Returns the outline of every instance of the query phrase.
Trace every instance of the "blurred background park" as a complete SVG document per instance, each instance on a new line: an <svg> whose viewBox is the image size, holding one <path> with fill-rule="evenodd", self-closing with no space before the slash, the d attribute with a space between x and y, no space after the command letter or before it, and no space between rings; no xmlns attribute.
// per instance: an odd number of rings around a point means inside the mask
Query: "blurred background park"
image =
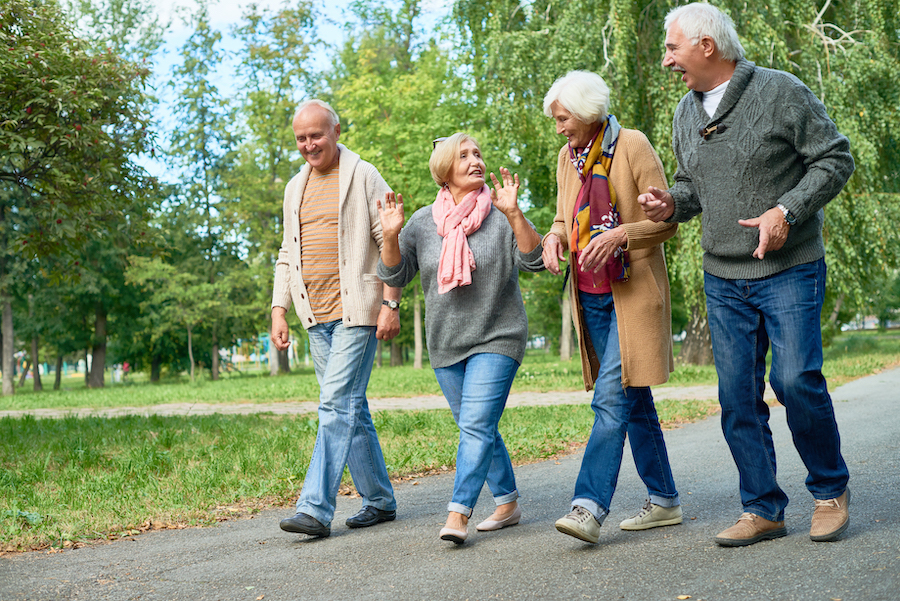
<svg viewBox="0 0 900 601"><path fill-rule="evenodd" d="M314 96L332 102L342 118L341 142L375 165L412 210L433 201L435 190L427 169L432 139L465 129L479 138L490 171L506 166L521 175L527 216L545 233L555 213L555 157L564 140L542 112L542 97L553 81L573 68L600 72L612 89L611 110L625 127L643 130L657 148L670 179L675 169L670 132L673 109L686 90L677 76L662 68L663 18L675 0L632 1L397 0L156 3L148 0L0 0L0 287L3 395L17 389L100 388L127 383L201 381L310 372L304 331L294 319L292 350L279 354L267 344L274 263L281 238L281 203L285 184L302 165L289 128L296 104ZM843 193L825 209L829 292L822 318L827 343L844 329L889 329L900 321L900 136L900 11L895 0L723 0L714 2L733 17L750 61L795 73L823 100L840 131L850 138L857 169ZM699 219L692 221L667 246L680 365L709 365L711 358L702 287ZM529 317L532 355L569 363L574 343L560 278L544 273L520 276ZM427 366L420 290L415 282L403 292L401 334L378 354L379 368ZM416 393L397 385L396 396Z"/></svg>

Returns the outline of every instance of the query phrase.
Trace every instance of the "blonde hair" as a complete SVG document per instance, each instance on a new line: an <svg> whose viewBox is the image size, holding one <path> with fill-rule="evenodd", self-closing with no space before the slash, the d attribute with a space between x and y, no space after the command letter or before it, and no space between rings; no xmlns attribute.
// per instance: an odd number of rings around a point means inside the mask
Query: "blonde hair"
<svg viewBox="0 0 900 601"><path fill-rule="evenodd" d="M461 145L466 141L470 141L480 148L477 141L471 135L462 132L458 132L436 143L429 161L429 168L433 179L439 187L443 187L447 182L447 178L452 168L454 163L458 158Z"/></svg>

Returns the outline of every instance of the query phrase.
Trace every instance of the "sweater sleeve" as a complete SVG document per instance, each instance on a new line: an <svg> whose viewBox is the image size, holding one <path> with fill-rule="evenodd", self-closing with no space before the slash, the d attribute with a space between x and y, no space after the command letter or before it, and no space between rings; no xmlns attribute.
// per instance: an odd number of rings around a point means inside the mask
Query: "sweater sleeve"
<svg viewBox="0 0 900 601"><path fill-rule="evenodd" d="M643 133L635 130L634 135L630 137L628 146L617 150L617 153L624 150L624 157L628 162L634 183L634 189L639 192L647 190L650 185L660 189L667 189L667 182L662 164L655 150ZM641 220L623 223L628 239L626 250L649 248L657 245L674 236L677 231L677 225L673 223L655 223L645 217ZM624 202L637 204L637 197L619 199ZM643 216L643 210L634 212Z"/></svg>
<svg viewBox="0 0 900 601"><path fill-rule="evenodd" d="M702 210L698 193L691 177L684 168L685 158L682 147L687 140L683 140L682 136L688 135L692 129L690 125L690 118L687 113L692 100L689 93L682 100L677 107L673 122L672 144L677 163L677 168L674 177L674 185L668 191L673 196L675 207L674 214L666 221L670 223L685 222L700 214Z"/></svg>
<svg viewBox="0 0 900 601"><path fill-rule="evenodd" d="M825 107L810 89L797 80L795 85L784 87L789 99L782 104L787 110L784 122L790 125L794 148L803 159L806 171L796 186L784 193L778 201L792 212L799 224L814 215L839 193L855 169L854 161L850 152L848 139L837 131L835 124L829 117Z"/></svg>
<svg viewBox="0 0 900 601"><path fill-rule="evenodd" d="M383 244L383 240L381 223L377 208L377 201L384 201L385 194L392 191L381 175L375 167L368 163L363 163L364 169L367 208L368 209L371 229L371 234L380 251Z"/></svg>
<svg viewBox="0 0 900 601"><path fill-rule="evenodd" d="M417 212L410 219L400 233L399 240L401 259L397 265L388 268L379 258L377 269L377 275L385 285L396 288L402 288L414 278L419 269L417 251L417 240L418 230L421 219L417 218Z"/></svg>

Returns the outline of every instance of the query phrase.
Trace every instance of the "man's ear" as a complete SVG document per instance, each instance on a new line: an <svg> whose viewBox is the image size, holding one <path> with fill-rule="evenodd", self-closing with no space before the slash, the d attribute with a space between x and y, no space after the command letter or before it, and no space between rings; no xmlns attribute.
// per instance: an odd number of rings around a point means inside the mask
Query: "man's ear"
<svg viewBox="0 0 900 601"><path fill-rule="evenodd" d="M717 50L714 40L708 36L703 36L700 41L699 44L705 57L710 58L716 54Z"/></svg>
<svg viewBox="0 0 900 601"><path fill-rule="evenodd" d="M335 127L335 141L337 141L339 139L341 131L340 124L339 122Z"/></svg>

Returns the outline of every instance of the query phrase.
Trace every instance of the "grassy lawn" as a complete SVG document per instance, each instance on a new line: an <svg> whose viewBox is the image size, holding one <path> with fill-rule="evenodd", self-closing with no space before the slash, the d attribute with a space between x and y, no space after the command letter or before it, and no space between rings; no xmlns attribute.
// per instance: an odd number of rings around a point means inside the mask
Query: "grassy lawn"
<svg viewBox="0 0 900 601"><path fill-rule="evenodd" d="M156 528L209 524L236 515L245 515L266 507L292 504L304 477L317 426L315 415L288 416L258 415L36 419L31 417L0 419L0 552L79 545L87 541L125 536ZM73 389L40 394L21 392L3 401L8 409L44 407L103 407L197 401L226 403L316 400L315 377L309 372L275 378L247 375L215 382L151 384L138 382L96 390ZM392 477L408 479L453 468L458 432L448 410L376 412L374 417ZM532 462L576 450L587 438L593 418L587 405L508 408L500 424L515 464ZM831 387L900 363L900 334L856 333L839 338L826 352L825 370ZM513 390L575 390L581 386L580 366L574 361L563 364L544 354L528 355ZM372 397L439 394L431 371L406 367L375 369L369 391ZM657 401L661 421L668 426L696 420L718 409L713 401ZM676 385L715 384L714 368L681 367L672 377Z"/></svg>

